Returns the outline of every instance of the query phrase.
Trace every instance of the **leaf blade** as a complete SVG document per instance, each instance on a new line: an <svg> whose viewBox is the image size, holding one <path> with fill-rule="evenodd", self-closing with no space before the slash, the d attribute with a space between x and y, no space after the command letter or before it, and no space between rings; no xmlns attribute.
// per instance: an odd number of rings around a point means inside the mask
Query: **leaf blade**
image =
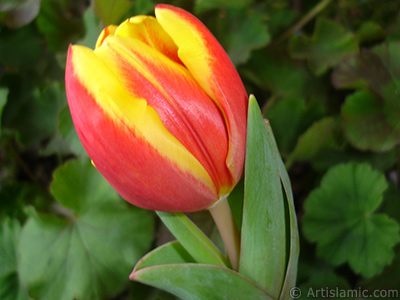
<svg viewBox="0 0 400 300"><path fill-rule="evenodd" d="M305 214L303 220L303 231L306 238L310 241L317 243L317 254L334 265L339 265L348 261L352 269L366 277L370 277L380 272L386 264L390 263L394 256L392 247L400 241L399 224L384 214L374 214L383 199L383 192L388 188L384 175L378 171L373 170L366 164L349 163L338 165L330 169L323 178L320 186L311 192L305 203Z"/></svg>
<svg viewBox="0 0 400 300"><path fill-rule="evenodd" d="M240 273L256 282L275 297L279 296L282 286L286 265L286 241L284 204L278 166L275 157L272 141L268 138L268 134L259 108L254 96L250 96L249 108L246 158L245 167L245 199L242 229L241 251L239 269Z"/></svg>
<svg viewBox="0 0 400 300"><path fill-rule="evenodd" d="M233 299L250 300L271 300L275 299L255 284L238 273L226 268L222 268L217 266L194 264L169 264L167 265L155 266L143 269L131 275L131 279L165 290L183 299L200 300L229 300Z"/></svg>
<svg viewBox="0 0 400 300"><path fill-rule="evenodd" d="M267 131L269 138L273 143L275 158L277 162L279 170L280 177L284 192L285 192L289 215L289 225L290 223L289 234L290 239L289 254L285 277L279 299L281 300L290 299L290 291L296 284L300 247L299 234L297 222L297 218L294 203L294 199L289 176L287 172L284 164L279 154L279 150L275 141L271 126L267 121L266 123Z"/></svg>
<svg viewBox="0 0 400 300"><path fill-rule="evenodd" d="M87 160L73 160L56 170L51 190L58 203L58 212L63 216L46 215L33 212L23 228L18 247L19 276L31 295L44 300L103 299L114 295L122 290L128 282L128 274L132 267L148 248L152 240L153 224L151 212L130 206L122 200ZM73 203L78 199L78 204Z"/></svg>
<svg viewBox="0 0 400 300"><path fill-rule="evenodd" d="M166 226L182 245L186 250L198 263L211 264L223 267L227 267L229 265L226 259L215 245L187 216L181 213L174 213L156 212Z"/></svg>

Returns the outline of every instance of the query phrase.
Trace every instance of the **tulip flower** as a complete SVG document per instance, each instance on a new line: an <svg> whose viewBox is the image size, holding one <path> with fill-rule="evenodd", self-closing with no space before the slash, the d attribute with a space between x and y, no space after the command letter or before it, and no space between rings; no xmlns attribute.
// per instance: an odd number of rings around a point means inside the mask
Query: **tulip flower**
<svg viewBox="0 0 400 300"><path fill-rule="evenodd" d="M157 5L155 11L156 18L149 16L138 16L130 18L118 26L107 26L101 34L94 50L82 46L74 45L69 47L66 71L66 88L68 101L73 121L81 142L98 170L122 197L132 204L147 209L171 212L192 212L209 208L219 200L229 194L242 175L244 162L248 97L238 74L226 53L210 31L196 18L186 11L169 5Z"/></svg>

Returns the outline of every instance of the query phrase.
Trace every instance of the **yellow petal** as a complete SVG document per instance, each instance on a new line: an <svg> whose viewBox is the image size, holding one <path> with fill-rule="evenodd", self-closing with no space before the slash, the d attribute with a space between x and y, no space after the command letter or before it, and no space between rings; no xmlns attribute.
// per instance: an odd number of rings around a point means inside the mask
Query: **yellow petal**
<svg viewBox="0 0 400 300"><path fill-rule="evenodd" d="M91 49L80 46L72 46L72 62L76 75L96 101L113 120L121 126L125 126L134 131L136 135L142 136L153 148L183 171L191 173L194 177L212 190L216 189L210 177L203 167L195 158L165 127L162 123L158 114L152 107L148 105L146 100L133 97L123 88L119 80L95 53Z"/></svg>

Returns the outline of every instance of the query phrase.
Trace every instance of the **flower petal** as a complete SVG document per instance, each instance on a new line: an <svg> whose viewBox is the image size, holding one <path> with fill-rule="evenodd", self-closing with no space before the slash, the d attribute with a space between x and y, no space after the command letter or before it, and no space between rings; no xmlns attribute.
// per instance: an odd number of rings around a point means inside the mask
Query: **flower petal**
<svg viewBox="0 0 400 300"><path fill-rule="evenodd" d="M122 37L109 37L102 46L94 51L100 57L119 79L127 91L137 98L144 98L158 113L167 130L179 140L198 160L210 175L220 195L229 193L234 186L232 176L225 163L228 146L228 137L223 117L215 104L197 84L183 66L172 61L154 49L138 40Z"/></svg>
<svg viewBox="0 0 400 300"><path fill-rule="evenodd" d="M95 48L97 48L101 46L105 39L109 36L113 36L115 32L118 27L119 26L112 25L108 25L110 26L105 27L100 34L97 40Z"/></svg>
<svg viewBox="0 0 400 300"><path fill-rule="evenodd" d="M165 55L175 62L182 64L177 54L178 50L177 46L168 34L167 34L154 17L148 16L136 16L127 20L120 25L117 29L115 33L116 36L127 37L134 39L139 40L143 42L154 49Z"/></svg>
<svg viewBox="0 0 400 300"><path fill-rule="evenodd" d="M86 150L98 169L115 189L128 201L135 205L149 209L168 211L195 211L207 208L218 199L216 188L208 174L197 160L163 125L156 111L143 99L135 98L124 90L119 81L105 64L90 49L79 46L73 46L69 49L66 74L66 89L72 117L79 136Z"/></svg>
<svg viewBox="0 0 400 300"><path fill-rule="evenodd" d="M155 12L157 20L174 41L178 48L178 56L199 84L216 103L220 108L225 118L229 134L229 151L226 163L237 183L243 173L243 167L245 148L248 97L241 80L235 68L227 55L221 46L209 30L196 18L186 11L179 8L164 4L160 4L156 6Z"/></svg>

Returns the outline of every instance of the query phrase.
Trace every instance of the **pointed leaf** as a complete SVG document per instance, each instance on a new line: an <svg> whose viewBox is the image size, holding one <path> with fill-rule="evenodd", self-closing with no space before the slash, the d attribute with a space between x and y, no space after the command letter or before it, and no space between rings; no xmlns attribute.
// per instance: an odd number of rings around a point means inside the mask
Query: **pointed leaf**
<svg viewBox="0 0 400 300"><path fill-rule="evenodd" d="M31 299L25 289L20 282L17 271L17 245L20 235L21 227L18 221L7 219L0 225L0 299L5 300L27 300Z"/></svg>
<svg viewBox="0 0 400 300"><path fill-rule="evenodd" d="M289 256L288 258L286 272L284 281L279 299L284 300L289 299L290 292L296 284L298 265L299 251L300 253L299 236L296 212L295 210L293 194L289 177L284 164L279 154L279 152L270 124L266 122L267 131L268 135L268 139L272 141L272 145L274 153L275 159L278 165L281 182L285 193L285 199L287 202L289 217Z"/></svg>
<svg viewBox="0 0 400 300"><path fill-rule="evenodd" d="M226 259L214 244L187 216L181 213L174 213L156 212L166 226L182 245L186 250L198 263L209 264L226 267L228 264Z"/></svg>
<svg viewBox="0 0 400 300"><path fill-rule="evenodd" d="M240 265L239 269L240 273L256 282L275 297L280 295L286 267L286 237L284 200L280 178L279 167L275 156L273 140L270 139L262 116L256 100L251 95L249 106L247 141L245 171L245 197L242 230Z"/></svg>
<svg viewBox="0 0 400 300"><path fill-rule="evenodd" d="M190 264L170 264L145 268L131 274L131 279L165 290L185 300L230 300L235 299L248 300L273 300L274 298L248 279L237 273L229 269L210 265Z"/></svg>
<svg viewBox="0 0 400 300"><path fill-rule="evenodd" d="M148 253L142 258L140 260L136 265L133 272L136 272L142 269L153 266L169 264L195 263L195 260L193 258L184 248L178 241L172 241L161 246L155 249Z"/></svg>

